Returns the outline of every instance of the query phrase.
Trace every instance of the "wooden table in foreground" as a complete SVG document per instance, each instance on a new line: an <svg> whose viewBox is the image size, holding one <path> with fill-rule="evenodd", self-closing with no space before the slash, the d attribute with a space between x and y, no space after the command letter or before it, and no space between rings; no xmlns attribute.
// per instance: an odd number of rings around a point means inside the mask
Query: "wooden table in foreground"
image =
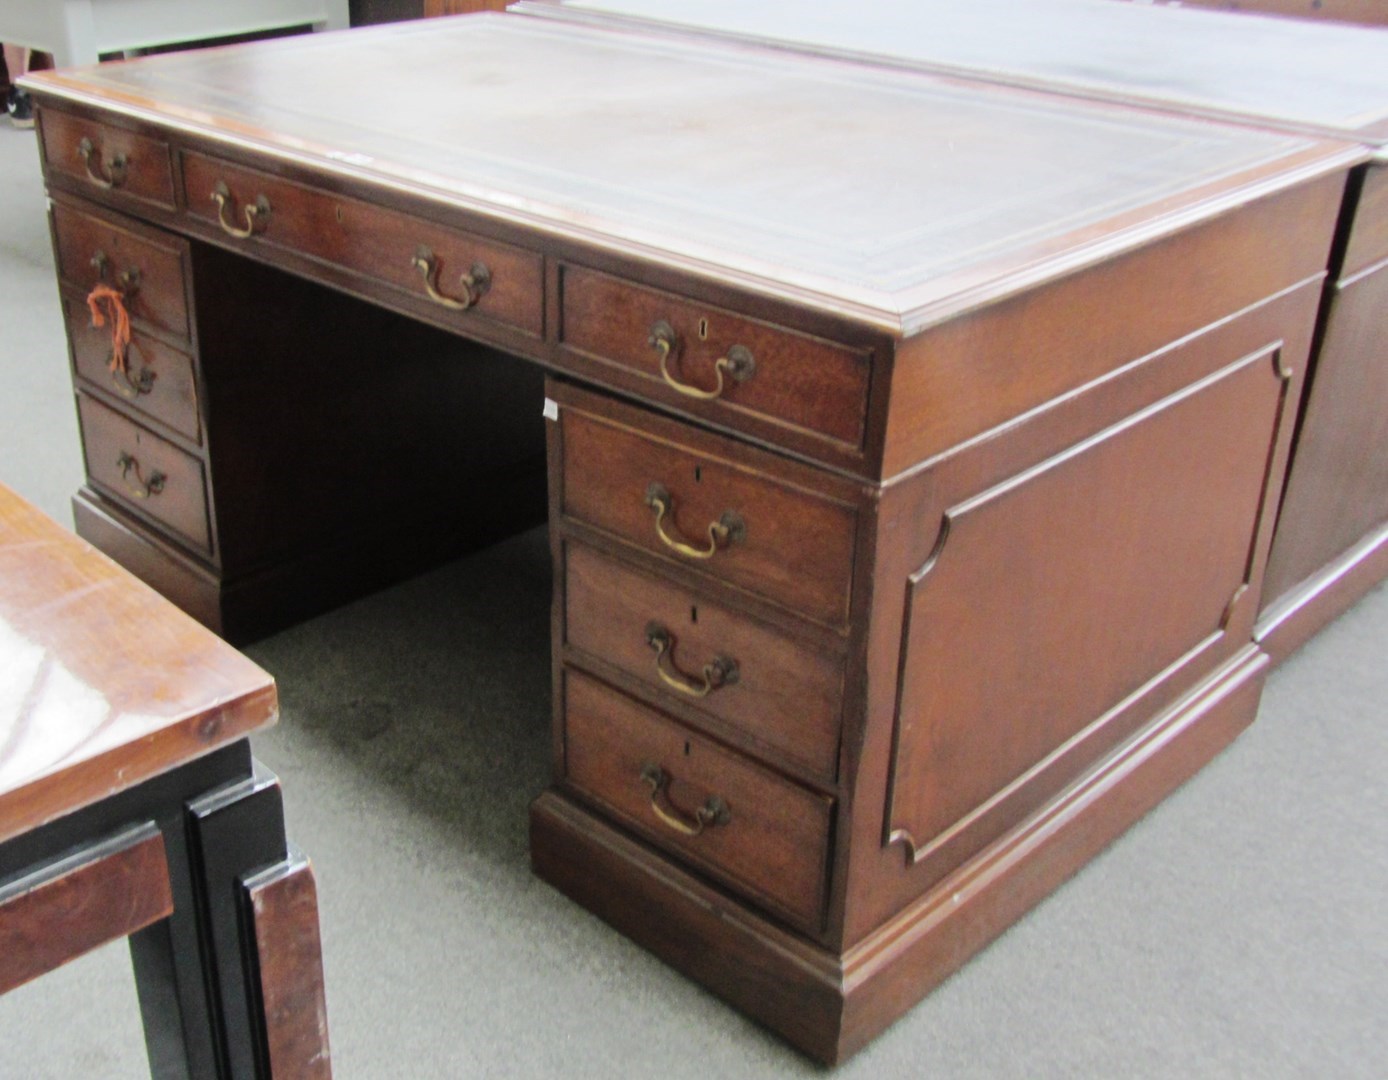
<svg viewBox="0 0 1388 1080"><path fill-rule="evenodd" d="M1388 294L1388 31L1097 0L828 0L749 4L734 0L525 0L515 10L533 15L754 43L875 65L937 72L1361 142L1375 157L1355 171L1342 207L1285 492L1279 511L1255 637L1277 663L1388 575L1388 335L1381 316Z"/></svg>
<svg viewBox="0 0 1388 1080"><path fill-rule="evenodd" d="M229 633L249 633L533 516L546 446L554 569L555 782L531 810L532 859L539 874L817 1058L835 1062L856 1050L1227 743L1254 716L1268 658L1252 637L1308 352L1347 175L1366 155L1360 146L767 51L483 15L33 77L89 479L75 501L79 531ZM119 294L139 342L122 365L87 323L85 297L99 284Z"/></svg>
<svg viewBox="0 0 1388 1080"><path fill-rule="evenodd" d="M330 1075L315 883L309 863L286 845L279 782L250 756L248 735L275 722L278 701L271 676L103 556L0 485L0 958L0 994L108 942L128 936L152 1074L159 1078L269 1078L326 1080Z"/></svg>

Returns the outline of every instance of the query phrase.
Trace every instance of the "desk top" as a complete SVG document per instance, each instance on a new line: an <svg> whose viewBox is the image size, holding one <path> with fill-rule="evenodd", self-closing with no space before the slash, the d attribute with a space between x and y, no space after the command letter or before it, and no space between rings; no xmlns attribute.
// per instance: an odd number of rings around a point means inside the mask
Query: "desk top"
<svg viewBox="0 0 1388 1080"><path fill-rule="evenodd" d="M1315 140L785 52L501 15L482 15L329 33L31 76L26 84L41 96L90 104L205 140L446 203L521 226L681 269L907 334L968 308L1106 258L1266 193L1361 159L1364 151Z"/></svg>
<svg viewBox="0 0 1388 1080"><path fill-rule="evenodd" d="M797 46L829 54L920 64L936 70L981 74L1018 85L1057 86L1102 98L1176 106L1187 112L1246 119L1359 140L1374 146L1388 145L1388 30L1107 0L769 0L527 0L516 7L527 14L616 17Z"/></svg>
<svg viewBox="0 0 1388 1080"><path fill-rule="evenodd" d="M275 722L277 700L273 679L260 668L91 547L0 484L0 842L128 788Z"/></svg>

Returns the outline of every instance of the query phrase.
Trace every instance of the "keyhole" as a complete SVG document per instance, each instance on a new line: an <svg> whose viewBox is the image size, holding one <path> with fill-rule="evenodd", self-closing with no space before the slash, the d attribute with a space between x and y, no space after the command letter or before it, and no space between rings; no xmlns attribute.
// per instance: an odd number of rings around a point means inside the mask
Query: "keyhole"
<svg viewBox="0 0 1388 1080"><path fill-rule="evenodd" d="M687 740L684 745L684 756L690 756L691 750L691 745Z"/></svg>
<svg viewBox="0 0 1388 1080"><path fill-rule="evenodd" d="M691 606L690 613L690 622L696 624L698 620L698 611L697 606Z"/></svg>
<svg viewBox="0 0 1388 1080"><path fill-rule="evenodd" d="M698 325L698 336L699 340L707 340L709 331L709 324L707 318L700 318Z"/></svg>
<svg viewBox="0 0 1388 1080"><path fill-rule="evenodd" d="M342 207L339 206L335 208L335 214L336 220L340 225L343 221L344 217Z"/></svg>
<svg viewBox="0 0 1388 1080"><path fill-rule="evenodd" d="M696 466L694 473L694 478L696 483L700 483L702 476L702 470L700 466Z"/></svg>

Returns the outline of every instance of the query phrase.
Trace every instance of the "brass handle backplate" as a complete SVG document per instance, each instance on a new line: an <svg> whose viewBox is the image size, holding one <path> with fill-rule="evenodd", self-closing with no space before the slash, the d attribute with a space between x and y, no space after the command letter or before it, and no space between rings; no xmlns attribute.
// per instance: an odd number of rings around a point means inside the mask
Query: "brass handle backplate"
<svg viewBox="0 0 1388 1080"><path fill-rule="evenodd" d="M653 621L646 626L645 634L647 642L655 652L655 662L657 673L664 683L682 694L698 699L706 698L713 690L738 682L739 667L735 659L719 654L702 667L701 678L697 680L680 672L674 661L673 654L675 639L666 626Z"/></svg>
<svg viewBox="0 0 1388 1080"><path fill-rule="evenodd" d="M652 483L647 488L644 501L655 513L654 523L657 536L666 547L685 557L702 560L712 558L720 549L745 540L748 531L742 517L732 510L725 511L718 520L707 526L708 547L698 548L672 537L665 531L665 516L672 514L674 505L673 497L665 487L658 483Z"/></svg>
<svg viewBox="0 0 1388 1080"><path fill-rule="evenodd" d="M699 400L711 400L721 396L725 388L725 373L738 383L746 382L753 377L756 371L755 356L743 345L733 345L724 356L718 358L714 364L716 383L712 390L706 390L678 380L670 373L669 366L671 355L678 352L678 337L670 323L661 319L651 327L647 344L658 352L661 375L665 383L681 394Z"/></svg>
<svg viewBox="0 0 1388 1080"><path fill-rule="evenodd" d="M142 499L159 494L164 490L167 479L166 473L156 470L152 471L147 481L143 476L140 463L137 458L127 452L122 451L118 456L117 465L121 470L122 477L126 482L127 491L134 498ZM130 484L129 479L131 472L138 486Z"/></svg>
<svg viewBox="0 0 1388 1080"><path fill-rule="evenodd" d="M210 199L218 205L218 224L226 234L239 239L249 238L267 223L271 213L271 206L265 194L258 195L253 203L244 206L243 215L246 225L242 227L227 219L229 211L234 214L234 199L228 186L224 181L218 180L215 185Z"/></svg>
<svg viewBox="0 0 1388 1080"><path fill-rule="evenodd" d="M430 299L449 310L459 311L466 310L476 305L489 288L492 276L486 265L480 262L475 262L468 273L461 275L459 282L462 294L459 298L450 297L439 291L438 284L439 263L433 252L427 246L419 246L410 263L420 272L426 292Z"/></svg>
<svg viewBox="0 0 1388 1080"><path fill-rule="evenodd" d="M126 179L129 160L125 154L117 154L107 165L102 163L90 138L85 137L78 143L77 152L83 162L88 179L98 187L104 190L110 190L120 187ZM94 164L93 158L97 159Z"/></svg>
<svg viewBox="0 0 1388 1080"><path fill-rule="evenodd" d="M675 831L687 837L698 837L707 827L727 824L731 819L731 810L723 799L715 795L709 797L704 804L695 810L690 821L672 805L668 810L661 804L662 796L668 801L669 776L656 764L648 762L641 765L640 778L651 790L650 799L651 808L659 820Z"/></svg>

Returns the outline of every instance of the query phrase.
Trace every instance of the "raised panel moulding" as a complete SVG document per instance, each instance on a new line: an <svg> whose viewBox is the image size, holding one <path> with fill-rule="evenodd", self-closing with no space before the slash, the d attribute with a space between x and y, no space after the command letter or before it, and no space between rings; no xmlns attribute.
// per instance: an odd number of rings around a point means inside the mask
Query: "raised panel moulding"
<svg viewBox="0 0 1388 1080"><path fill-rule="evenodd" d="M1201 659L1224 645L1225 630L1249 593L1274 454L1290 377L1275 343L1226 365L1053 456L955 502L944 514L933 551L909 580L904 608L899 680L883 844L902 844L908 866L935 856L956 866L1115 747L1150 710L1130 707L1149 694L1179 692L1219 658Z"/></svg>

